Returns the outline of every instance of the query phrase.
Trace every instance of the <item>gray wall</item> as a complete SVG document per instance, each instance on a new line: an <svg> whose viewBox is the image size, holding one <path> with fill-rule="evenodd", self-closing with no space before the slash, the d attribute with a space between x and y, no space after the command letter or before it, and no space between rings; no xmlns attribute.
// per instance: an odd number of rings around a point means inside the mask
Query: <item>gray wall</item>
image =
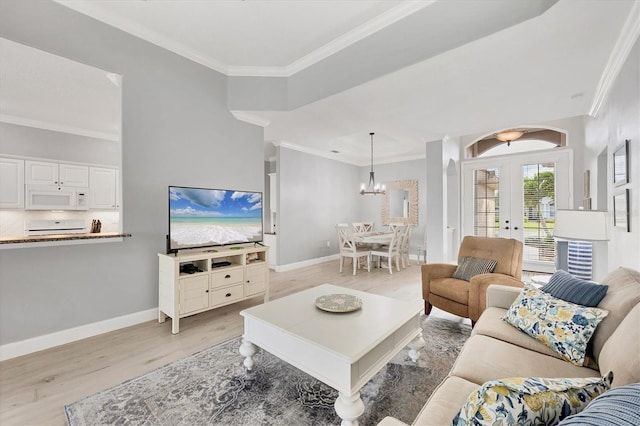
<svg viewBox="0 0 640 426"><path fill-rule="evenodd" d="M361 219L358 202L362 196L358 193L360 181L359 167L285 148L280 146L277 150L278 196L279 200L277 221L278 247L278 265L285 265L326 256L337 253L337 236L334 225L343 222L350 223ZM332 246L325 246L328 240Z"/></svg>
<svg viewBox="0 0 640 426"><path fill-rule="evenodd" d="M0 3L0 36L84 63L123 75L123 210L124 231L134 235L121 243L114 243L5 250L0 251L0 345L89 323L157 307L157 252L165 252L165 235L167 231L167 185L182 185L262 191L264 187L263 137L261 128L237 121L228 113L226 77L211 70L54 3L4 0Z"/></svg>
<svg viewBox="0 0 640 426"><path fill-rule="evenodd" d="M610 240L608 244L608 269L611 270L619 266L625 266L640 270L640 99L640 41L636 41L610 92L595 118L585 117L585 149L584 158L585 168L590 169L592 178L591 184L592 196L607 196L607 201L597 199L593 200L594 205L607 205L609 213L613 215L613 196L626 188L630 190L631 233L613 227L613 219L610 220L611 226ZM613 186L612 161L612 154L626 139L630 139L629 156L630 168L629 184L617 187ZM596 191L598 176L606 177L606 190ZM600 156L605 150L608 154L606 162L598 160ZM575 175L581 174L582 170L576 170Z"/></svg>
<svg viewBox="0 0 640 426"><path fill-rule="evenodd" d="M415 248L423 244L424 234L428 213L431 207L430 203L427 203L426 176L426 159L413 160L386 164L374 165L375 178L377 183L384 183L398 180L415 179L418 181L418 201L419 205L418 214L418 226L413 228L410 243L410 254L415 255ZM376 230L384 230L387 228L382 225L381 210L383 196L364 196L358 195L360 207L360 220L373 220L375 225ZM370 166L360 168L360 176L361 182L368 183L369 172Z"/></svg>

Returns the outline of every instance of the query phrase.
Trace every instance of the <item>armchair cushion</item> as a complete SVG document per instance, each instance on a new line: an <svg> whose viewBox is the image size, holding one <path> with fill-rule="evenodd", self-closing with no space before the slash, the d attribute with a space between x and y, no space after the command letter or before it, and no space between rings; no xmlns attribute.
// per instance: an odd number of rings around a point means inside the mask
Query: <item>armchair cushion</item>
<svg viewBox="0 0 640 426"><path fill-rule="evenodd" d="M466 281L470 281L471 277L481 274L490 273L495 269L497 262L496 260L464 256L453 274L453 278L465 280Z"/></svg>
<svg viewBox="0 0 640 426"><path fill-rule="evenodd" d="M608 314L607 310L573 304L554 297L543 292L532 286L527 285L509 309L503 319L508 323L534 338L542 342L560 354L562 358L578 366L585 365L587 345L597 326Z"/></svg>
<svg viewBox="0 0 640 426"><path fill-rule="evenodd" d="M605 296L609 286L590 282L575 277L566 271L558 270L550 278L548 284L544 285L541 290L557 298L576 304L592 307L596 307Z"/></svg>

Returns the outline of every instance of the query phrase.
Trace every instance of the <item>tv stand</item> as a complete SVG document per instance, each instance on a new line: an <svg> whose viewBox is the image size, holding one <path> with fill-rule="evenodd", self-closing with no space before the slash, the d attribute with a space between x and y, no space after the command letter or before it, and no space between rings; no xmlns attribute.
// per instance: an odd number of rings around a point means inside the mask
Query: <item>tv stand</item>
<svg viewBox="0 0 640 426"><path fill-rule="evenodd" d="M158 322L164 323L168 315L172 320L172 334L179 334L179 319L185 317L251 298L262 296L266 303L269 299L269 284L268 253L269 247L251 245L245 246L187 253L165 254L159 253L159 301Z"/></svg>

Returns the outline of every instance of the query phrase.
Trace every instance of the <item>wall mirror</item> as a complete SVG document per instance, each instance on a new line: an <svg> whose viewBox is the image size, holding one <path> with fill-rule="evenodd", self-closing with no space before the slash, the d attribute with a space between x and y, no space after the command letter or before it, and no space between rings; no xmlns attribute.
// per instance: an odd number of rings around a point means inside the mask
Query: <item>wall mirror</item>
<svg viewBox="0 0 640 426"><path fill-rule="evenodd" d="M25 220L72 219L84 220L101 219L103 232L119 232L122 227L121 215L122 207L121 198L122 134L122 76L117 74L9 40L0 37L0 86L2 90L2 101L0 105L0 156L25 160L25 171L27 161L39 161L80 164L89 167L110 169L108 190L113 192L114 203L105 203L88 211L30 211L18 208L0 210L1 237L23 236Z"/></svg>
<svg viewBox="0 0 640 426"><path fill-rule="evenodd" d="M418 182L415 178L410 180L402 180L389 182L385 183L386 187L386 193L382 201L381 216L383 225L387 225L390 223L402 223L414 226L418 226Z"/></svg>

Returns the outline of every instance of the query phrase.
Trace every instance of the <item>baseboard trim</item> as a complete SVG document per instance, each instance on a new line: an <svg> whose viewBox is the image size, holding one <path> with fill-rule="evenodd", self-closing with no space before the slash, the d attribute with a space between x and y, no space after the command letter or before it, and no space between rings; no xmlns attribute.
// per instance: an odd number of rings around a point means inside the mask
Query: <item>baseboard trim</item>
<svg viewBox="0 0 640 426"><path fill-rule="evenodd" d="M333 260L339 260L339 254L331 255L319 258L311 259L299 262L283 265L276 265L274 270L277 272L284 272L293 270L322 263Z"/></svg>
<svg viewBox="0 0 640 426"><path fill-rule="evenodd" d="M0 361L3 361L79 340L138 324L158 318L158 308L153 308L148 310L125 315L68 329L16 342L0 345Z"/></svg>

